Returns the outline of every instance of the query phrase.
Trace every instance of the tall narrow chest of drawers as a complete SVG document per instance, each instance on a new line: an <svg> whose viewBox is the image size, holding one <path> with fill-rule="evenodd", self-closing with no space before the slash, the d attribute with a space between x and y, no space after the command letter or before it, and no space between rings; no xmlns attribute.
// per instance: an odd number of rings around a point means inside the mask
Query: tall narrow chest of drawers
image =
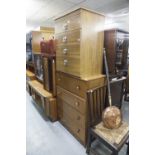
<svg viewBox="0 0 155 155"><path fill-rule="evenodd" d="M103 59L102 52L104 34L103 32L104 20L104 16L86 9L80 8L61 17L56 19L55 36L57 44L56 53L56 75L57 93L58 115L60 121L80 142L85 145L86 144L87 130L87 125L88 121L87 116L87 108L88 110L86 95L87 90L97 87L105 85L105 77L102 73L102 57ZM101 97L104 105L105 99L105 92L104 88Z"/></svg>
<svg viewBox="0 0 155 155"><path fill-rule="evenodd" d="M70 74L83 79L86 79L93 76L100 76L102 71L102 55L103 41L104 35L103 31L104 23L104 16L85 9L78 9L74 11L57 19L56 20L56 25L55 29L57 42L57 49L56 53L57 59L56 66L57 64L57 70L60 71Z"/></svg>

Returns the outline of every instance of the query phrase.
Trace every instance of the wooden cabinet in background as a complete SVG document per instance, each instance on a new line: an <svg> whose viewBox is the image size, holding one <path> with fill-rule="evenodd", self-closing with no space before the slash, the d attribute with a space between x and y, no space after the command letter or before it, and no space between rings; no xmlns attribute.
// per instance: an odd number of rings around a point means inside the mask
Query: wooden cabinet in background
<svg viewBox="0 0 155 155"><path fill-rule="evenodd" d="M37 31L33 31L31 32L32 38L32 52L38 54L36 53L41 53L41 51L40 42L44 40L47 41L51 39L53 39L54 35L54 28L42 27L39 28L41 29Z"/></svg>
<svg viewBox="0 0 155 155"><path fill-rule="evenodd" d="M55 80L56 76L55 78L56 74L56 70L55 57L46 56L42 55L42 59L43 71L43 81L44 89L52 93L54 97L55 95L56 97L56 78Z"/></svg>
<svg viewBox="0 0 155 155"><path fill-rule="evenodd" d="M42 35L40 31L32 31L32 52L35 53L40 53L41 49L40 51L40 43L42 39Z"/></svg>
<svg viewBox="0 0 155 155"><path fill-rule="evenodd" d="M34 53L36 54L33 54L34 58L34 63L35 75L37 79L41 82L43 82L43 69L42 62L42 58L41 54L37 53L39 54Z"/></svg>
<svg viewBox="0 0 155 155"><path fill-rule="evenodd" d="M109 71L110 74L114 75L118 72L122 70L128 70L128 56L129 38L129 33L125 31L117 29L112 29L104 31L104 35L105 37L104 41L104 45L106 52L107 59ZM104 66L103 68L104 72L105 72Z"/></svg>

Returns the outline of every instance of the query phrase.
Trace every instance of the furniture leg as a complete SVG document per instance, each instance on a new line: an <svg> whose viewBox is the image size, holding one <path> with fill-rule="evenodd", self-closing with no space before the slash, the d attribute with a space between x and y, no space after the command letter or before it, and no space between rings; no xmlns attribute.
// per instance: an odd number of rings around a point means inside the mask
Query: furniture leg
<svg viewBox="0 0 155 155"><path fill-rule="evenodd" d="M86 153L89 154L91 145L92 137L92 133L91 135L90 130L88 134L87 144Z"/></svg>

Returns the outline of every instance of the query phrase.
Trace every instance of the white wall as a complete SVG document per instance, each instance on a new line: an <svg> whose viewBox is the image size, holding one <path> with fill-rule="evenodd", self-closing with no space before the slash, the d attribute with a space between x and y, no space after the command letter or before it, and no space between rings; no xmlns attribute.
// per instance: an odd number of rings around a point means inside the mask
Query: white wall
<svg viewBox="0 0 155 155"><path fill-rule="evenodd" d="M129 12L128 8L124 8L124 9L114 12L110 14L107 14L106 17L105 25L105 29L116 28L118 28L129 32Z"/></svg>
<svg viewBox="0 0 155 155"><path fill-rule="evenodd" d="M106 17L105 25L105 29L116 28L118 28L129 32L129 19L128 14L127 16L121 17Z"/></svg>

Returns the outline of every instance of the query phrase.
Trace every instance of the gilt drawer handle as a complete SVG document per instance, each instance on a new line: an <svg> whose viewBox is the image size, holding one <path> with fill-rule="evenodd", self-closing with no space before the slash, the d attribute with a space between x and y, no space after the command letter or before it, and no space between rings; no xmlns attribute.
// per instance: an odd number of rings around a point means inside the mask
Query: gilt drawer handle
<svg viewBox="0 0 155 155"><path fill-rule="evenodd" d="M76 86L76 89L79 90L80 90L80 86Z"/></svg>
<svg viewBox="0 0 155 155"><path fill-rule="evenodd" d="M67 36L64 36L62 40L62 42L65 42L63 43L67 42Z"/></svg>
<svg viewBox="0 0 155 155"><path fill-rule="evenodd" d="M79 105L79 102L75 102L75 104L78 108Z"/></svg>
<svg viewBox="0 0 155 155"><path fill-rule="evenodd" d="M69 61L65 59L64 62L64 66L67 66L68 62Z"/></svg>
<svg viewBox="0 0 155 155"><path fill-rule="evenodd" d="M80 131L80 129L77 129L77 133L81 132Z"/></svg>
<svg viewBox="0 0 155 155"><path fill-rule="evenodd" d="M64 50L63 48L63 53L66 54L67 54L68 49L66 47Z"/></svg>

